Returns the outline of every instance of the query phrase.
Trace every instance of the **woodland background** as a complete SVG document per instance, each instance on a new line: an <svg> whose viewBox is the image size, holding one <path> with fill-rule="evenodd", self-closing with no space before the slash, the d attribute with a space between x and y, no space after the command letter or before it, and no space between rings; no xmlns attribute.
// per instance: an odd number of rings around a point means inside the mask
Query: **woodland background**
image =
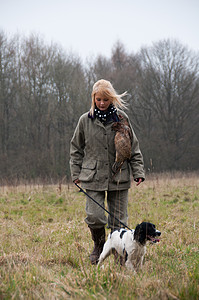
<svg viewBox="0 0 199 300"><path fill-rule="evenodd" d="M102 78L110 80L118 93L127 92L128 114L140 143L140 147L144 157L146 172L197 171L199 168L199 160L198 156L199 140L199 54L192 51L176 40L161 40L148 47L143 48L137 53L128 53L122 43L118 41L113 45L111 57L98 56L88 58L84 64L79 57L73 53L69 53L55 44L47 45L43 39L36 35L32 35L28 37L19 36L7 37L4 32L0 32L0 183L11 183L21 180L34 180L39 179L47 182L64 181L70 181L69 158L69 151L70 141L80 115L90 109L91 100L91 90L94 82Z"/></svg>

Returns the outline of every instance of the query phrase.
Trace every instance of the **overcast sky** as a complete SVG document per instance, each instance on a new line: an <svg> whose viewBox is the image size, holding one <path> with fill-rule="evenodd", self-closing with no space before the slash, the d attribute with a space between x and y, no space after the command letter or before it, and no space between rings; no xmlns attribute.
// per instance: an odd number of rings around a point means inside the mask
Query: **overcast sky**
<svg viewBox="0 0 199 300"><path fill-rule="evenodd" d="M72 51L83 59L100 54L109 57L114 44L119 40L124 44L126 51L136 53L143 46L151 46L153 42L169 38L176 39L193 50L199 51L199 0L31 0L0 0L0 30L2 30L9 36L15 33L28 36L32 33L39 34L48 43L52 41L63 47L68 52Z"/></svg>

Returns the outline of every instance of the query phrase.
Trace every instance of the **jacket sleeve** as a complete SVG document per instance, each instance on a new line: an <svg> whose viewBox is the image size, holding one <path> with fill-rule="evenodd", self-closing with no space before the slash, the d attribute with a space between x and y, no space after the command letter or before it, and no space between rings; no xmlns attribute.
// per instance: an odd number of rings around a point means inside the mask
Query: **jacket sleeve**
<svg viewBox="0 0 199 300"><path fill-rule="evenodd" d="M139 143L137 138L132 128L132 155L130 161L130 162L132 173L134 180L138 179L136 178L142 178L144 181L145 177L144 166L143 160L143 157L139 147Z"/></svg>
<svg viewBox="0 0 199 300"><path fill-rule="evenodd" d="M79 175L81 171L81 168L84 155L85 140L84 135L83 124L81 116L75 130L73 136L71 140L70 147L70 168L72 181L73 181L79 178Z"/></svg>
<svg viewBox="0 0 199 300"><path fill-rule="evenodd" d="M134 179L135 180L139 178L145 179L145 175L143 157L141 151L139 147L139 143L137 138L135 134L131 124L128 118L129 117L127 117L132 133L132 154L131 158L129 162L131 167L132 174Z"/></svg>

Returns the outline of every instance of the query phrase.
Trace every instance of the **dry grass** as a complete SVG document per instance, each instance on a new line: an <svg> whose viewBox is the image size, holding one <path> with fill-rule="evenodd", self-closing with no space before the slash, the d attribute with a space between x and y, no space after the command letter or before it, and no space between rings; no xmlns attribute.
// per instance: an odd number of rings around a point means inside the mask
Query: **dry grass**
<svg viewBox="0 0 199 300"><path fill-rule="evenodd" d="M162 233L161 241L158 245L148 246L143 269L135 276L129 271L114 264L112 257L104 262L104 269L98 269L90 264L88 256L92 248L92 243L88 229L84 221L85 213L84 209L85 203L84 195L78 192L76 188L72 186L36 185L5 186L1 187L0 200L0 233L1 237L0 254L0 299L137 299L197 299L199 295L198 283L199 275L199 260L198 241L199 215L198 211L199 197L199 177L195 174L165 174L150 176L146 182L137 188L133 185L130 191L129 200L129 226L133 228L143 220L152 221Z"/></svg>

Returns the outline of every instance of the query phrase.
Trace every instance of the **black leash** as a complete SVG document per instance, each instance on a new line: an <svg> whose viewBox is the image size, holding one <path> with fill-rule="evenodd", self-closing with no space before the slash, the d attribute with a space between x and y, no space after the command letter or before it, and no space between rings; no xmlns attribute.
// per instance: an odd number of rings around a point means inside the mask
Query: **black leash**
<svg viewBox="0 0 199 300"><path fill-rule="evenodd" d="M76 182L75 184L80 190L80 192L82 192L93 201L99 206L112 217L116 220L122 225L125 227L123 228L126 228L130 230L131 230L131 229L116 217L111 213L107 210L99 203L85 192Z"/></svg>

